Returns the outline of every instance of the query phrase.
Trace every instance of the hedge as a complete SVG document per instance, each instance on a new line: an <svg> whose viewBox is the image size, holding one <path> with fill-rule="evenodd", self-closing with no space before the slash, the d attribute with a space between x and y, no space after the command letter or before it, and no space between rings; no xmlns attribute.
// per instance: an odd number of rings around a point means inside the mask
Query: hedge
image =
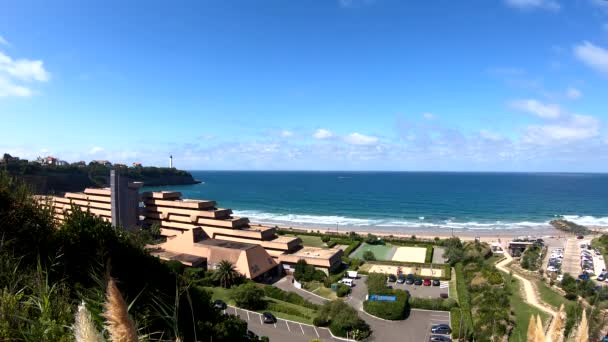
<svg viewBox="0 0 608 342"><path fill-rule="evenodd" d="M393 302L387 301L364 301L363 305L366 312L377 317L390 320L399 320L404 318L407 310L408 300L409 295L406 291L390 289L386 287L386 276L383 274L373 273L368 276L367 282L368 288L368 294L373 295L389 295L396 296L397 300Z"/></svg>
<svg viewBox="0 0 608 342"><path fill-rule="evenodd" d="M473 331L473 320L471 312L470 301L470 297L466 282L465 282L463 266L462 263L457 263L455 266L457 286L458 300L460 304L460 308L462 309L463 331L468 333L466 337L469 337ZM465 336L464 333L460 336Z"/></svg>
<svg viewBox="0 0 608 342"><path fill-rule="evenodd" d="M352 241L348 247L344 250L344 255L348 257L354 250L360 246L362 242L360 241Z"/></svg>
<svg viewBox="0 0 608 342"><path fill-rule="evenodd" d="M457 302L451 298L446 299L440 298L422 298L410 297L409 302L410 307L413 308L432 310L445 311L450 311L454 308L458 306Z"/></svg>
<svg viewBox="0 0 608 342"><path fill-rule="evenodd" d="M308 319L312 319L315 317L312 317L306 314L303 310L299 310L298 308L289 306L282 303L273 302L269 302L266 308L267 310L284 313L290 315L296 316Z"/></svg>
<svg viewBox="0 0 608 342"><path fill-rule="evenodd" d="M384 293L387 295L392 295L397 297L397 300L393 302L387 301L371 301L367 300L363 302L364 311L372 315L383 319L392 320L399 320L404 319L408 308L408 293L402 290L391 290L391 293Z"/></svg>
<svg viewBox="0 0 608 342"><path fill-rule="evenodd" d="M265 296L283 301L316 310L318 310L320 306L309 301L305 299L296 293L292 292L288 292L273 286L268 285L264 287Z"/></svg>

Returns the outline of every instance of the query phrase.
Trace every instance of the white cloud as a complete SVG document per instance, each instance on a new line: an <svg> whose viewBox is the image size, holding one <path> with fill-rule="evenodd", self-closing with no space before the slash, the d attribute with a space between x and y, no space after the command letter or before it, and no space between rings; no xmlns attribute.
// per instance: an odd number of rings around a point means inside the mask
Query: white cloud
<svg viewBox="0 0 608 342"><path fill-rule="evenodd" d="M369 136L358 133L355 132L350 134L344 138L345 141L351 144L356 145L373 145L377 143L378 142L378 138L373 136Z"/></svg>
<svg viewBox="0 0 608 342"><path fill-rule="evenodd" d="M559 3L553 0L505 0L506 4L511 7L524 10L537 9L542 9L554 11L558 11L561 7Z"/></svg>
<svg viewBox="0 0 608 342"><path fill-rule="evenodd" d="M581 61L586 64L590 67L600 72L608 74L608 50L601 47L595 45L585 40L583 43L575 46L573 50L576 57Z"/></svg>
<svg viewBox="0 0 608 342"><path fill-rule="evenodd" d="M45 82L49 80L50 74L44 69L42 61L38 60L19 59L15 60L1 52L0 53L0 72L5 72L17 79L24 81L36 81Z"/></svg>
<svg viewBox="0 0 608 342"><path fill-rule="evenodd" d="M608 23L604 23L602 26L602 27L604 31L608 32Z"/></svg>
<svg viewBox="0 0 608 342"><path fill-rule="evenodd" d="M574 100L580 98L582 95L581 91L575 88L569 87L566 92L566 97L569 99Z"/></svg>
<svg viewBox="0 0 608 342"><path fill-rule="evenodd" d="M32 91L25 87L16 84L6 77L4 77L0 73L0 98L3 97L15 96L16 97L28 97L32 95Z"/></svg>
<svg viewBox="0 0 608 342"><path fill-rule="evenodd" d="M284 138L288 138L293 136L294 134L294 133L288 130L284 130L280 132L280 136Z"/></svg>
<svg viewBox="0 0 608 342"><path fill-rule="evenodd" d="M516 100L511 102L511 107L527 113L532 114L544 119L556 119L562 116L562 111L559 105L553 104L544 104L536 100L532 99L525 99L523 100Z"/></svg>
<svg viewBox="0 0 608 342"><path fill-rule="evenodd" d="M547 145L559 143L567 143L579 141L597 137L599 134L600 121L593 117L584 115L574 115L568 120L558 124L542 125L535 125L527 127L524 138L524 142L542 145Z"/></svg>
<svg viewBox="0 0 608 342"><path fill-rule="evenodd" d="M10 45L8 41L0 35L0 45Z"/></svg>
<svg viewBox="0 0 608 342"><path fill-rule="evenodd" d="M49 80L50 74L44 69L42 61L38 60L19 59L15 60L9 56L0 51L0 97L7 97L11 96L20 97L30 97L34 92L23 83L38 82L45 82Z"/></svg>
<svg viewBox="0 0 608 342"><path fill-rule="evenodd" d="M422 114L423 118L427 120L432 120L436 118L436 115L432 113L428 112Z"/></svg>
<svg viewBox="0 0 608 342"><path fill-rule="evenodd" d="M327 139L333 137L333 133L331 131L324 129L317 129L313 135L314 138L317 139Z"/></svg>
<svg viewBox="0 0 608 342"><path fill-rule="evenodd" d="M104 151L104 148L96 146L92 148L91 148L88 153L92 155L97 154Z"/></svg>
<svg viewBox="0 0 608 342"><path fill-rule="evenodd" d="M480 137L481 137L484 139L491 141L500 141L504 140L504 137L498 133L483 129L479 132Z"/></svg>

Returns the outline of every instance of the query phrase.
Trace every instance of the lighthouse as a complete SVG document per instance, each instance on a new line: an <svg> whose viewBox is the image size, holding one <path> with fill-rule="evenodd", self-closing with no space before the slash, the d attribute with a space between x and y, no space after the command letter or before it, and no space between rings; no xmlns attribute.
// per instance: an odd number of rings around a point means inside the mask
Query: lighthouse
<svg viewBox="0 0 608 342"><path fill-rule="evenodd" d="M172 155L170 155L169 160L169 168L173 168L173 159Z"/></svg>

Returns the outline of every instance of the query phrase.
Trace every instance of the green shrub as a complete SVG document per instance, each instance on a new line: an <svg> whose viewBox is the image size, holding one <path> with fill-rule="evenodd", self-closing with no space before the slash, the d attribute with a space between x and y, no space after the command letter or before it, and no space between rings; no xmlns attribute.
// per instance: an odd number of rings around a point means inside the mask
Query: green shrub
<svg viewBox="0 0 608 342"><path fill-rule="evenodd" d="M324 236L321 236L321 241L325 243L331 242L330 241L330 236L326 235L322 235Z"/></svg>
<svg viewBox="0 0 608 342"><path fill-rule="evenodd" d="M431 310L446 311L450 311L454 308L458 306L457 302L451 298L446 299L440 298L422 298L410 297L409 304L411 308L424 309Z"/></svg>
<svg viewBox="0 0 608 342"><path fill-rule="evenodd" d="M409 295L404 291L400 290L394 290L388 289L390 293L384 293L384 295L392 295L397 297L395 301L372 301L366 300L363 304L365 311L370 314L383 319L392 320L399 320L404 318L408 307L408 299Z"/></svg>
<svg viewBox="0 0 608 342"><path fill-rule="evenodd" d="M349 286L343 284L339 284L337 288L337 289L336 293L338 297L343 297L349 294L351 290Z"/></svg>
<svg viewBox="0 0 608 342"><path fill-rule="evenodd" d="M329 241L328 243L327 241L327 245L329 248L333 248L337 243L334 241Z"/></svg>
<svg viewBox="0 0 608 342"><path fill-rule="evenodd" d="M353 251L361 245L361 241L351 241L349 245L344 251L344 255L348 257Z"/></svg>
<svg viewBox="0 0 608 342"><path fill-rule="evenodd" d="M314 281L325 282L326 278L327 278L326 274L322 271L315 269L314 265L309 265L306 261L301 259L295 264L294 278L299 281L305 281L303 282Z"/></svg>
<svg viewBox="0 0 608 342"><path fill-rule="evenodd" d="M233 290L232 294L232 298L235 302L237 306L243 308L251 310L257 310L265 308L266 303L264 299L265 292L262 288L258 287L255 283L250 282L240 285Z"/></svg>
<svg viewBox="0 0 608 342"><path fill-rule="evenodd" d="M463 331L466 331L468 335L473 333L473 322L470 304L470 297L466 282L465 280L463 267L462 263L457 263L455 267L457 284L458 301L462 310L463 327Z"/></svg>
<svg viewBox="0 0 608 342"><path fill-rule="evenodd" d="M357 311L340 299L323 304L317 316L313 320L313 324L317 326L328 326L332 333L333 334L340 337L346 337L347 333L351 333L356 332L357 338L362 339L370 335L370 327L361 319L357 316Z"/></svg>
<svg viewBox="0 0 608 342"><path fill-rule="evenodd" d="M366 261L372 261L376 260L376 258L373 252L369 250L368 250L363 253L363 259Z"/></svg>

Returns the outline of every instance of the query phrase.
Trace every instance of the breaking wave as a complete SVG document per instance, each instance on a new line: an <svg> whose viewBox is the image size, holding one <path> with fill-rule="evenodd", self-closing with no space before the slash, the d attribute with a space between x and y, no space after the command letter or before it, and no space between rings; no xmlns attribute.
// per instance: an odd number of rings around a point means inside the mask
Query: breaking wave
<svg viewBox="0 0 608 342"><path fill-rule="evenodd" d="M441 230L445 229L468 230L515 230L538 229L545 229L550 227L548 220L535 222L531 221L509 222L505 221L483 222L474 221L460 222L454 219L432 221L427 218L421 217L410 220L380 219L368 219L329 215L316 215L272 213L253 210L244 210L240 211L236 210L235 215L240 216L249 217L252 222L269 223L282 225L332 227L338 226L365 227L372 229L395 228L402 228L432 230L433 229ZM583 216L565 215L564 218L580 224L595 226L608 226L608 217L598 218L587 216Z"/></svg>

